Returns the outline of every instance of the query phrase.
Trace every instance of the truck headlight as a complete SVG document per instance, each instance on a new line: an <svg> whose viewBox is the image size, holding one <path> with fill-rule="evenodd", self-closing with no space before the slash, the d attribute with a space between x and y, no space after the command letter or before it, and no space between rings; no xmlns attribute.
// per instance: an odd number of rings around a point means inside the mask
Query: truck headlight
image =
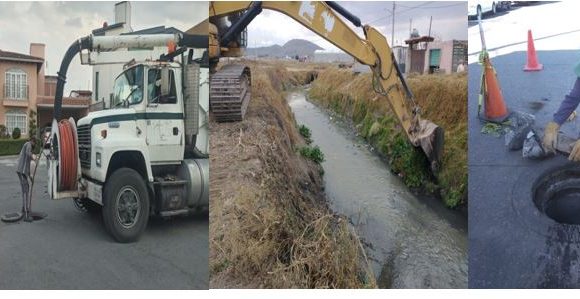
<svg viewBox="0 0 580 299"><path fill-rule="evenodd" d="M101 167L101 154L102 153L98 152L96 154L96 160L95 158L96 165L97 167Z"/></svg>

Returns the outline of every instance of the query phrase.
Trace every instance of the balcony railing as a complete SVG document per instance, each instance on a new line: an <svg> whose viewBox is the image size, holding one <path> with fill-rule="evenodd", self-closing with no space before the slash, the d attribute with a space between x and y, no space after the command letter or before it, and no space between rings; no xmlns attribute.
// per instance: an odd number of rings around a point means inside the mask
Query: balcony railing
<svg viewBox="0 0 580 299"><path fill-rule="evenodd" d="M21 85L18 87L12 84L12 87L8 84L4 84L3 87L3 98L9 100L28 100L29 98L29 85Z"/></svg>

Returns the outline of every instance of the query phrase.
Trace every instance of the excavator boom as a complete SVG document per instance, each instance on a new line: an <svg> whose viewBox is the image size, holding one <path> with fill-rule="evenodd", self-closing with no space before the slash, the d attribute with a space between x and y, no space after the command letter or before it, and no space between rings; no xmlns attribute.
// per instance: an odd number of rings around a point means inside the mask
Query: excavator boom
<svg viewBox="0 0 580 299"><path fill-rule="evenodd" d="M219 57L241 55L242 51L233 49L244 47L234 40L263 9L278 11L292 18L353 57L359 62L370 67L373 75L373 87L376 92L386 97L399 122L405 131L409 141L415 146L421 147L431 163L432 170L437 171L440 166L443 149L444 137L443 129L435 124L420 117L420 109L414 100L413 95L397 65L395 58L385 36L370 25L361 25L360 19L350 13L335 2L303 1L277 1L255 2L246 1L228 2L210 2L209 13L210 21L233 15L237 16L225 33L218 30L217 35L212 35L210 30L210 49L210 59L219 59ZM356 27L362 27L364 34L364 38L360 37L346 22L343 18L352 23Z"/></svg>

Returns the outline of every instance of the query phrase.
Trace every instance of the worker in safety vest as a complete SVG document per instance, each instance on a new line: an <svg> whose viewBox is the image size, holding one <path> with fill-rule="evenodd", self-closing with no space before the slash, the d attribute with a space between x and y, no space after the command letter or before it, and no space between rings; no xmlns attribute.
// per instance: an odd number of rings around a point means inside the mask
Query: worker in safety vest
<svg viewBox="0 0 580 299"><path fill-rule="evenodd" d="M20 152L18 159L17 169L16 171L21 184L23 205L22 209L23 217L24 221L29 222L33 221L30 215L31 204L30 189L29 181L30 175L31 161L36 159L36 155L33 154L33 150L36 144L36 139L33 135L29 139L29 141L24 144Z"/></svg>

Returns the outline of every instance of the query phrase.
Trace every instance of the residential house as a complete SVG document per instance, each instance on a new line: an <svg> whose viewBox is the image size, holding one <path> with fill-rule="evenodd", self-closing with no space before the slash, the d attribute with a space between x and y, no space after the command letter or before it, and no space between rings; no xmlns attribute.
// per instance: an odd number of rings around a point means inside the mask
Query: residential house
<svg viewBox="0 0 580 299"><path fill-rule="evenodd" d="M0 124L5 125L9 134L16 128L20 128L22 137L27 137L29 132L29 121L30 111L36 111L36 122L38 127L50 126L52 122L55 90L56 90L56 76L45 76L44 60L45 54L45 45L40 43L31 43L29 54L18 53L0 50L0 85L2 89L0 96ZM63 118L73 117L77 119L87 114L90 101L85 92L72 97L64 97L63 102Z"/></svg>
<svg viewBox="0 0 580 299"><path fill-rule="evenodd" d="M12 132L14 128L19 128L23 136L28 136L28 117L30 110L36 110L37 96L40 87L42 93L44 81L39 76L44 70L44 45L34 43L30 45L30 54L24 54L0 50L0 85L2 88L0 110L0 123L6 126L8 135Z"/></svg>
<svg viewBox="0 0 580 299"><path fill-rule="evenodd" d="M56 92L57 76L49 75L44 76L44 93L38 96L37 105L37 122L40 128L51 126L54 117L53 113L54 109L54 100ZM89 111L89 108L92 92L85 90L72 90L68 97L63 95L61 113L61 119L70 118L77 120L87 115Z"/></svg>

